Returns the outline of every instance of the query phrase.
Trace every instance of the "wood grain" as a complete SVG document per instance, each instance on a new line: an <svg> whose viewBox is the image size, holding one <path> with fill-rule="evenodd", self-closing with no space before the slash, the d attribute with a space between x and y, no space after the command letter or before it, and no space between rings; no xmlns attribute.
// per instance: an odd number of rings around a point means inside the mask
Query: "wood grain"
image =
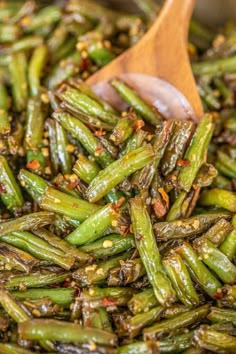
<svg viewBox="0 0 236 354"><path fill-rule="evenodd" d="M203 108L197 90L194 78L191 69L186 47L189 21L192 13L195 1L193 0L166 0L164 5L157 19L150 29L136 45L125 52L102 69L88 79L88 83L93 85L102 81L108 81L115 76L118 76L125 73L138 73L150 75L165 80L174 86L186 97L193 109L197 118L200 119L203 114ZM144 84L148 85L148 81Z"/></svg>

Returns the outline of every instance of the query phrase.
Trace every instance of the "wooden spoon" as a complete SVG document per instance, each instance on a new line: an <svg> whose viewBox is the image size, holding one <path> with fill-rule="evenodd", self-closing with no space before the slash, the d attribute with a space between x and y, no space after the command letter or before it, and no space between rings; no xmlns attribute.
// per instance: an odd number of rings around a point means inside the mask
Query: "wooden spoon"
<svg viewBox="0 0 236 354"><path fill-rule="evenodd" d="M90 77L87 81L99 95L109 101L117 107L121 108L121 103L114 91L108 84L109 80L115 77L119 77L136 90L138 94L152 104L156 106L161 113L167 118L177 118L199 120L203 113L203 109L191 69L187 51L187 43L188 27L195 0L166 0L164 5L157 19L150 29L137 44L125 52L106 66Z"/></svg>

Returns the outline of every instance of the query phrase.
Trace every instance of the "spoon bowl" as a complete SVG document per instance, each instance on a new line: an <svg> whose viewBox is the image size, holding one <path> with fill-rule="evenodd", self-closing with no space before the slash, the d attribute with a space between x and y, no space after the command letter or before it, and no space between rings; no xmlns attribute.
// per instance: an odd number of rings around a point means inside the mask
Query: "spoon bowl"
<svg viewBox="0 0 236 354"><path fill-rule="evenodd" d="M92 85L96 93L122 111L125 107L109 84L109 80L115 77L120 78L139 93L138 94L148 102L156 107L162 115L166 118L191 119L195 121L199 120L203 113L203 109L191 69L187 51L187 41L188 27L194 4L194 0L166 0L160 14L150 29L137 44L125 52L106 66L90 77L87 82Z"/></svg>

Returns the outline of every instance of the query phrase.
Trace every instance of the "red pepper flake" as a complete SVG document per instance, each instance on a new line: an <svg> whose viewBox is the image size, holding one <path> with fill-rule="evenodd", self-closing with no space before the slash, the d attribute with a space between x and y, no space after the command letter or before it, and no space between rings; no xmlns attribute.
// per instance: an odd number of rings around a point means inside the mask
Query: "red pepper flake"
<svg viewBox="0 0 236 354"><path fill-rule="evenodd" d="M80 186L79 183L76 187L79 192L81 192L82 191Z"/></svg>
<svg viewBox="0 0 236 354"><path fill-rule="evenodd" d="M81 63L80 61L80 65L79 67L81 71L83 71L88 70L91 64L91 62L89 58L87 56L86 58L82 58Z"/></svg>
<svg viewBox="0 0 236 354"><path fill-rule="evenodd" d="M120 231L121 231L123 237L125 238L126 237L129 232L130 234L130 226L121 225L120 227Z"/></svg>
<svg viewBox="0 0 236 354"><path fill-rule="evenodd" d="M136 238L137 241L140 241L144 239L144 236L140 234L137 234L135 238Z"/></svg>
<svg viewBox="0 0 236 354"><path fill-rule="evenodd" d="M112 299L107 298L103 298L102 301L102 302L105 307L112 306L116 305L116 301L115 301Z"/></svg>
<svg viewBox="0 0 236 354"><path fill-rule="evenodd" d="M0 193L4 193L3 194L7 193L6 189L5 188L1 183L0 185Z"/></svg>
<svg viewBox="0 0 236 354"><path fill-rule="evenodd" d="M186 167L190 165L190 161L187 159L181 159L177 161L177 165L181 167Z"/></svg>
<svg viewBox="0 0 236 354"><path fill-rule="evenodd" d="M66 287L66 288L70 287L70 281L65 280L63 283L62 287Z"/></svg>
<svg viewBox="0 0 236 354"><path fill-rule="evenodd" d="M103 136L107 133L101 129L103 128L100 128L100 129L94 132L93 135L99 137L99 136Z"/></svg>
<svg viewBox="0 0 236 354"><path fill-rule="evenodd" d="M168 210L169 206L169 197L168 195L163 188L158 188L158 192L159 192L166 203L166 207Z"/></svg>
<svg viewBox="0 0 236 354"><path fill-rule="evenodd" d="M120 199L116 202L118 203L114 203L113 208L116 210L117 209L124 203L125 199L126 198L123 197L119 198Z"/></svg>
<svg viewBox="0 0 236 354"><path fill-rule="evenodd" d="M27 162L26 168L32 169L35 170L40 168L40 163L36 160L31 160L28 164Z"/></svg>
<svg viewBox="0 0 236 354"><path fill-rule="evenodd" d="M137 120L133 126L134 131L136 132L142 128L145 124L143 120Z"/></svg>
<svg viewBox="0 0 236 354"><path fill-rule="evenodd" d="M84 325L90 327L91 325L91 319L89 318L88 317L85 321Z"/></svg>
<svg viewBox="0 0 236 354"><path fill-rule="evenodd" d="M100 144L98 144L96 149L95 152L95 156L97 156L101 154L104 150L103 146Z"/></svg>
<svg viewBox="0 0 236 354"><path fill-rule="evenodd" d="M72 182L67 185L67 189L71 190L75 188L79 183L79 179L76 180Z"/></svg>
<svg viewBox="0 0 236 354"><path fill-rule="evenodd" d="M157 198L153 204L153 208L155 215L159 218L160 218L165 215L167 210L166 211L166 207L161 203L162 202L158 199Z"/></svg>
<svg viewBox="0 0 236 354"><path fill-rule="evenodd" d="M215 299L218 300L222 299L223 295L222 291L219 289L219 291L217 291L217 292L214 296Z"/></svg>

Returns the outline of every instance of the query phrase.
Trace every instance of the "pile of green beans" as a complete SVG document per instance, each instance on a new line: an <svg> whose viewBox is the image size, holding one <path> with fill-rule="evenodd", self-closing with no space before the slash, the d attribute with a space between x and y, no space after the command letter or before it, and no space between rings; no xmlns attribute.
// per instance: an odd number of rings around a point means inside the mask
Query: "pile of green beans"
<svg viewBox="0 0 236 354"><path fill-rule="evenodd" d="M179 119L165 120L157 110L145 102L138 93L117 77L109 83L126 104L127 110L120 112L96 95L84 81L92 74L139 40L151 24L159 10L153 0L134 0L139 12L134 14L115 11L98 4L95 0L78 0L56 1L47 5L32 0L20 1L0 1L0 354L60 353L69 354L132 354L183 353L187 354L236 353L236 70L236 24L231 22L215 33L191 19L188 49L205 113L199 124Z"/></svg>

